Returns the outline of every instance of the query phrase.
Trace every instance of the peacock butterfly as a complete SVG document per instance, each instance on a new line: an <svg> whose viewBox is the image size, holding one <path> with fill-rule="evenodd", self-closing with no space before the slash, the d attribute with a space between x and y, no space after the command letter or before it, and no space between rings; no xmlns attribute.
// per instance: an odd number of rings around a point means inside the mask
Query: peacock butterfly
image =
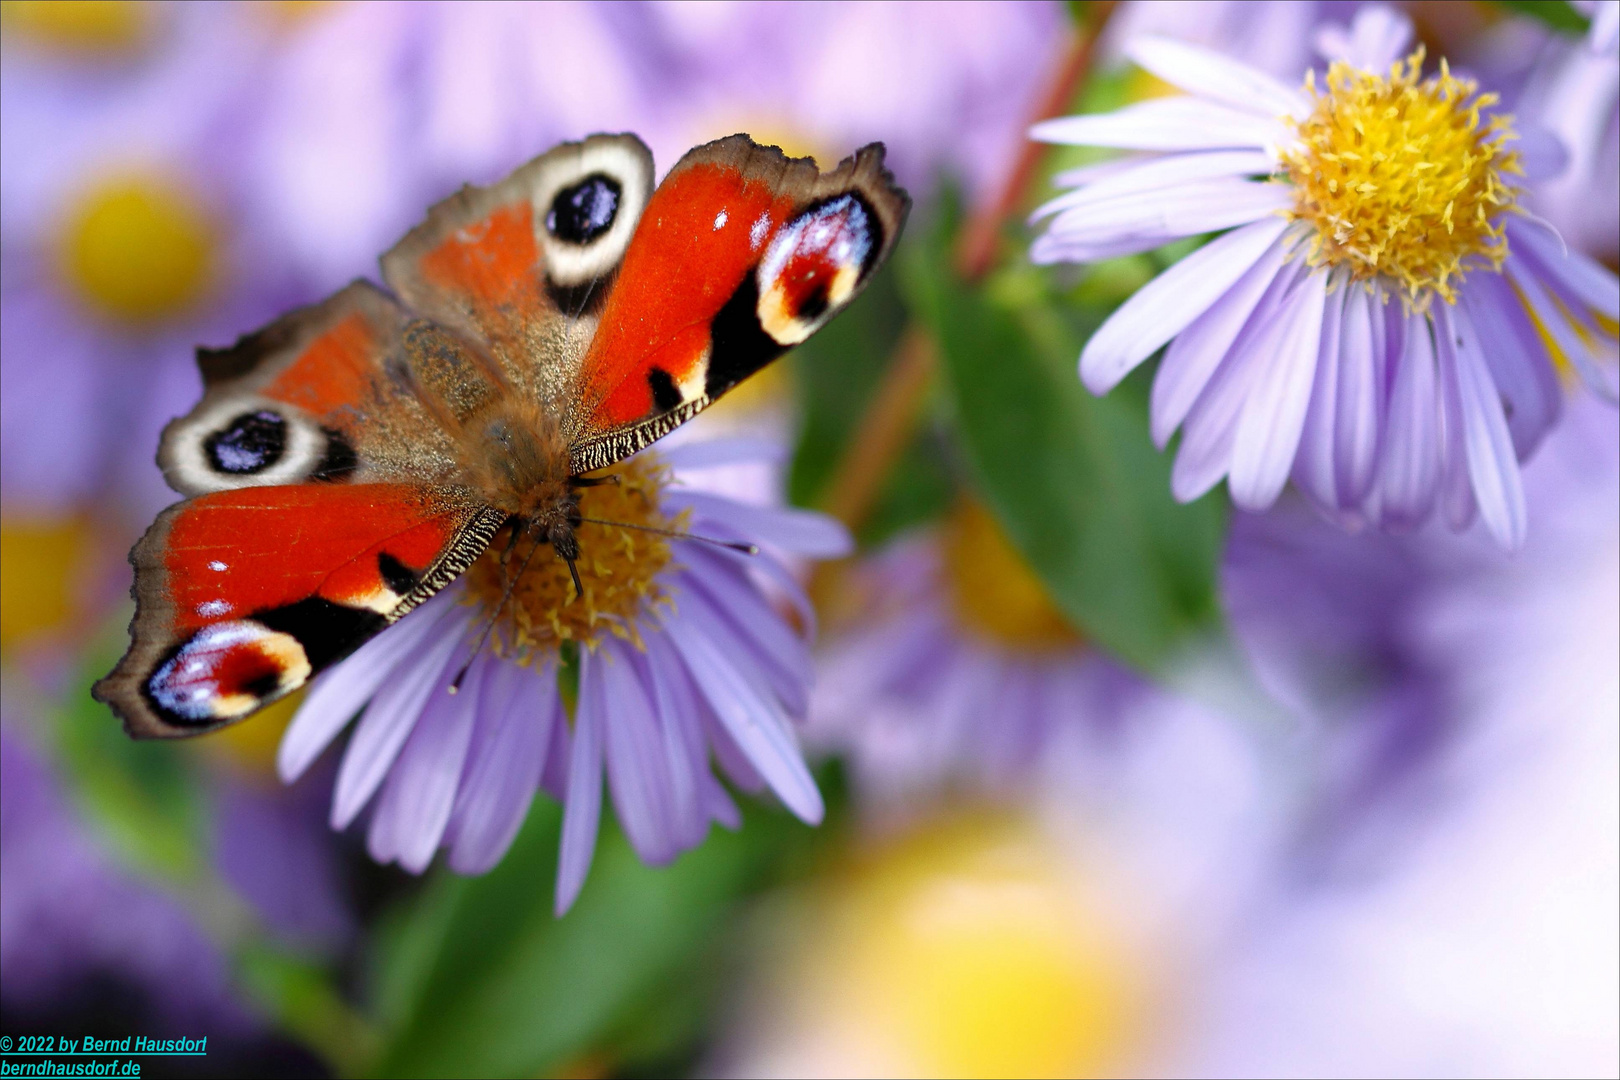
<svg viewBox="0 0 1620 1080"><path fill-rule="evenodd" d="M192 736L236 721L301 686L456 579L508 522L573 565L577 491L599 470L646 447L819 328L855 297L893 247L910 203L883 166L883 146L870 144L829 173L737 134L690 150L655 189L651 152L627 133L561 144L489 188L467 187L441 203L380 261L388 291L361 280L222 349L197 351L206 392L197 406L164 430L157 459L169 484L187 498L162 512L131 553L136 607L127 654L94 689L136 737Z"/></svg>

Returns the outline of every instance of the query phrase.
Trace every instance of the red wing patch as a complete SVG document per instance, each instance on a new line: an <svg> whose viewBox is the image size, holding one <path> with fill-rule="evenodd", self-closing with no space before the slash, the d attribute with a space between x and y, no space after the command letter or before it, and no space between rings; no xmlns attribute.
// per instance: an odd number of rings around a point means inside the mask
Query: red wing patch
<svg viewBox="0 0 1620 1080"><path fill-rule="evenodd" d="M910 203L882 167L883 149L874 143L823 176L810 159L792 160L739 134L690 151L653 193L630 244L578 377L575 411L566 429L573 433L572 466L576 472L603 467L644 447L811 334L853 299L891 249Z"/></svg>
<svg viewBox="0 0 1620 1080"><path fill-rule="evenodd" d="M387 616L449 545L469 515L467 508L435 509L423 490L409 485L322 486L238 489L204 496L183 505L171 521L161 560L178 630L189 630L227 618L242 618L314 598Z"/></svg>
<svg viewBox="0 0 1620 1080"><path fill-rule="evenodd" d="M206 392L194 409L165 428L158 460L171 487L190 496L249 486L288 486L313 481L365 484L419 476L448 450L448 436L436 430L401 371L402 335L410 316L392 298L374 286L358 281L321 303L291 312L225 349L197 351Z"/></svg>
<svg viewBox="0 0 1620 1080"><path fill-rule="evenodd" d="M638 422L659 411L649 373L661 370L685 400L702 395L704 362L710 345L710 324L760 258L766 243L794 209L794 199L763 179L754 179L736 167L703 162L673 174L655 191L624 260L617 286L608 301L582 371L584 401L598 403L589 416L592 429L609 430ZM667 389L658 392L668 402Z"/></svg>
<svg viewBox="0 0 1620 1080"><path fill-rule="evenodd" d="M138 735L188 735L236 720L305 683L451 580L480 553L504 517L496 511L442 502L426 489L406 484L318 485L221 490L166 510L134 551L137 605L131 650L96 690Z"/></svg>

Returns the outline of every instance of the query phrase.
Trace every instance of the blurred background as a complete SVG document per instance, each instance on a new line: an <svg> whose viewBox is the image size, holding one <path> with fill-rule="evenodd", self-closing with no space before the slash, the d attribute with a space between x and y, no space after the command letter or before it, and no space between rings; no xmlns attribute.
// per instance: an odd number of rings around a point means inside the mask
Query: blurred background
<svg viewBox="0 0 1620 1080"><path fill-rule="evenodd" d="M1086 335L1184 246L1080 268L1032 268L1024 217L1084 152L1028 144L1031 121L1169 92L1120 57L1125 35L1152 30L1222 50L1294 82L1315 59L1314 33L1353 14L1355 3L512 4L4 2L0 12L0 1024L5 1035L209 1037L207 1058L145 1060L143 1075L1613 1075L1620 1070L1620 435L1614 410L1570 385L1566 419L1525 468L1533 537L1511 557L1474 532L1347 536L1289 497L1263 517L1229 510L1220 492L1179 507L1148 435L1145 375L1100 401L1081 391L1072 366ZM782 467L752 493L834 513L857 534L859 554L808 579L822 620L815 701L803 736L830 811L814 830L765 799L668 868L645 868L611 826L575 909L551 915L560 809L542 795L505 861L479 879L374 865L357 834L326 826L336 751L291 788L276 780L272 757L293 705L194 743L132 744L87 688L122 652L129 615L127 550L171 495L153 463L159 430L201 392L192 356L376 270L375 257L463 182L490 183L557 142L599 131L637 132L665 171L691 146L741 130L827 166L875 139L916 204L900 250L860 301L816 338L694 423L692 437L742 431L782 446ZM1535 209L1612 270L1619 245L1614 54L1589 47L1594 4L1407 4L1422 41L1569 141L1572 169ZM1027 540L1073 528L1084 557L1052 559ZM1080 611L1064 599L1103 578L1117 586L1106 609Z"/></svg>

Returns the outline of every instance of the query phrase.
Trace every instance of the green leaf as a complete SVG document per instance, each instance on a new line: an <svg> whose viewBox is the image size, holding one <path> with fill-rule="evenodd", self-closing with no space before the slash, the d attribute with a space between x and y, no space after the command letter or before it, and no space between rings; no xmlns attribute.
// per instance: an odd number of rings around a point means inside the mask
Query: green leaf
<svg viewBox="0 0 1620 1080"><path fill-rule="evenodd" d="M375 989L380 1013L389 1033L376 1073L391 1076L538 1075L577 1063L621 1040L634 1044L638 1016L653 1026L639 1036L645 1054L667 1053L669 1040L693 1029L688 1018L661 1014L654 1006L672 987L691 994L697 982L691 975L709 955L738 898L792 851L809 843L811 831L781 811L752 810L737 834L715 829L704 843L663 869L644 866L607 815L589 879L573 909L561 919L553 917L552 904L561 810L541 798L503 862L482 878L462 878L443 871L386 929Z"/></svg>
<svg viewBox="0 0 1620 1080"><path fill-rule="evenodd" d="M948 231L940 228L932 245L919 245L903 268L908 295L935 335L965 457L983 496L1066 615L1093 640L1139 668L1155 673L1219 629L1215 581L1224 528L1224 504L1213 494L1189 505L1176 504L1169 491L1170 457L1154 448L1149 435L1145 374L1100 400L1082 389L1075 366L1084 337L1102 318L1099 310L1068 311L1045 286L1045 276L1031 269L1008 271L983 289L972 289L955 277L947 253Z"/></svg>
<svg viewBox="0 0 1620 1080"><path fill-rule="evenodd" d="M1541 22L1556 31L1571 36L1583 36L1590 30L1590 20L1565 0L1496 0L1498 6L1511 12L1524 15Z"/></svg>

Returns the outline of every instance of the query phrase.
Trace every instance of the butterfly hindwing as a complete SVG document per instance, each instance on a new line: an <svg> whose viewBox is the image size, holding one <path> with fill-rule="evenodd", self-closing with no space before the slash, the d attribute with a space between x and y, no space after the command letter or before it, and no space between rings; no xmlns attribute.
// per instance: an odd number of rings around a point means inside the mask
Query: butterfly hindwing
<svg viewBox="0 0 1620 1080"><path fill-rule="evenodd" d="M218 491L180 503L163 512L130 554L136 575L137 612L131 625L132 645L117 667L94 691L120 715L131 734L144 737L188 736L231 723L297 688L455 579L484 549L505 518L501 513L446 497L442 491L405 484L304 484Z"/></svg>
<svg viewBox="0 0 1620 1080"><path fill-rule="evenodd" d="M910 202L883 167L883 146L871 144L823 176L812 159L793 159L738 134L691 150L655 190L629 245L580 370L570 430L574 471L600 468L635 452L701 410L737 383L806 338L853 299L888 254L902 226Z"/></svg>

